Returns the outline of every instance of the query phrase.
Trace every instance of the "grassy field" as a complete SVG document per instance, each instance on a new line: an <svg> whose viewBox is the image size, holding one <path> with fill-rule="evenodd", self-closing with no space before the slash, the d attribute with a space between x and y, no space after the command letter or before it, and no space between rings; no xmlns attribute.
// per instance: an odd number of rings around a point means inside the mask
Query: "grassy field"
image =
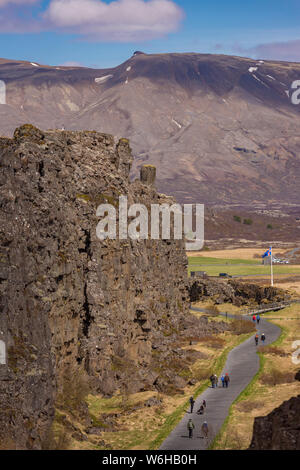
<svg viewBox="0 0 300 470"><path fill-rule="evenodd" d="M266 277L270 276L270 266L261 265L259 259L241 259L237 258L233 259L225 258L215 258L200 256L196 257L194 256L188 258L188 267L189 275L191 271L205 271L210 276L217 276L221 273L226 273L232 276L262 276ZM278 264L273 266L273 272L275 277L278 276L293 274L300 274L300 265L282 265Z"/></svg>
<svg viewBox="0 0 300 470"><path fill-rule="evenodd" d="M299 382L294 380L295 373L299 370L299 366L293 364L291 355L293 351L292 346L293 342L300 339L300 309L299 305L294 305L279 312L272 312L264 315L265 318L272 317L272 322L278 324L282 329L282 333L279 339L272 345L261 348L260 356L261 358L261 367L259 372L251 383L242 393L232 406L230 410L229 416L214 444L212 449L248 449L252 438L253 425L255 417L267 415L274 409L290 398L299 394Z"/></svg>

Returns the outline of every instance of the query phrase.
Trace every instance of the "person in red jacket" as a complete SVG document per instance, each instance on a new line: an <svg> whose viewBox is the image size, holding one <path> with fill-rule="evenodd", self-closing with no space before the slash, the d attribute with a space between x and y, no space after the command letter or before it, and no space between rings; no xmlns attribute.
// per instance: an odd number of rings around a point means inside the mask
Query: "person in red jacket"
<svg viewBox="0 0 300 470"><path fill-rule="evenodd" d="M254 323L256 322L256 316L254 314L252 318Z"/></svg>
<svg viewBox="0 0 300 470"><path fill-rule="evenodd" d="M227 389L230 381L230 379L228 373L226 373L224 379L225 386Z"/></svg>

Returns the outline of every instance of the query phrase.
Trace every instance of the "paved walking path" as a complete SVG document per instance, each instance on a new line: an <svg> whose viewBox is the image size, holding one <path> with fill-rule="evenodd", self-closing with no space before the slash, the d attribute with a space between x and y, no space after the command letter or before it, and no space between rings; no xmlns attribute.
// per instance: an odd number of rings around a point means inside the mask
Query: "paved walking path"
<svg viewBox="0 0 300 470"><path fill-rule="evenodd" d="M227 389L219 386L214 389L210 387L205 390L196 400L193 413L192 415L189 408L184 417L163 443L160 448L162 450L203 450L207 448L219 431L228 414L231 404L247 386L259 369L259 357L257 353L253 333L253 336L232 350L229 354L224 368L222 374L228 372L231 381ZM258 334L264 333L266 337L265 345L269 344L275 341L279 336L281 331L279 327L261 318L258 328ZM206 420L211 430L209 438L205 439L202 434L201 427ZM187 422L191 417L195 426L193 437L189 440L187 426ZM204 415L197 415L196 412L205 398L207 405ZM260 339L259 345L263 345Z"/></svg>

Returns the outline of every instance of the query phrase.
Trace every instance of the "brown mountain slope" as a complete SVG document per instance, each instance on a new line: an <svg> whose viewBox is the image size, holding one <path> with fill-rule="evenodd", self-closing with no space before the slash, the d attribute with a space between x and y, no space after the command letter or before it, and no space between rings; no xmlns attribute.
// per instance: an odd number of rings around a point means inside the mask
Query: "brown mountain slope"
<svg viewBox="0 0 300 470"><path fill-rule="evenodd" d="M300 64L264 61L257 62L251 59L226 56L194 54L163 54L157 55L135 54L128 61L113 69L99 70L74 67L50 67L32 63L0 60L0 79L5 81L7 90L6 105L0 105L0 132L4 135L11 135L16 126L28 121L43 128L92 129L130 138L135 158L133 170L135 176L142 162L151 162L159 167L158 190L175 195L178 200L184 202L204 202L208 204L252 206L261 203L268 205L276 203L299 203L300 165L299 157L300 141L300 106L292 105L289 96L291 83L300 77Z"/></svg>

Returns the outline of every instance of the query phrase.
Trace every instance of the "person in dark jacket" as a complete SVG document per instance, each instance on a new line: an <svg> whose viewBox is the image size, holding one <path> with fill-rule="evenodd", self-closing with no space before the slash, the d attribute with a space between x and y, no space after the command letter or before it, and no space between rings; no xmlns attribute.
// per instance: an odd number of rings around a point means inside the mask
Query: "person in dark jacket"
<svg viewBox="0 0 300 470"><path fill-rule="evenodd" d="M258 314L256 318L257 322L258 325L260 321L260 315Z"/></svg>
<svg viewBox="0 0 300 470"><path fill-rule="evenodd" d="M226 389L227 387L228 389L228 387L230 380L228 373L226 373L224 379Z"/></svg>
<svg viewBox="0 0 300 470"><path fill-rule="evenodd" d="M204 414L204 407L205 406L201 405L197 412L197 414L201 414L199 415Z"/></svg>
<svg viewBox="0 0 300 470"><path fill-rule="evenodd" d="M259 337L257 333L255 336L255 341L256 347L258 345Z"/></svg>
<svg viewBox="0 0 300 470"><path fill-rule="evenodd" d="M261 338L262 342L264 343L266 338L264 333L262 333Z"/></svg>
<svg viewBox="0 0 300 470"><path fill-rule="evenodd" d="M195 427L194 423L193 423L192 419L189 419L187 426L189 434L189 438L192 438L193 436L193 431Z"/></svg>
<svg viewBox="0 0 300 470"><path fill-rule="evenodd" d="M194 403L195 405L195 401L193 397L194 396L190 397L189 401L190 403L190 413L193 413Z"/></svg>

